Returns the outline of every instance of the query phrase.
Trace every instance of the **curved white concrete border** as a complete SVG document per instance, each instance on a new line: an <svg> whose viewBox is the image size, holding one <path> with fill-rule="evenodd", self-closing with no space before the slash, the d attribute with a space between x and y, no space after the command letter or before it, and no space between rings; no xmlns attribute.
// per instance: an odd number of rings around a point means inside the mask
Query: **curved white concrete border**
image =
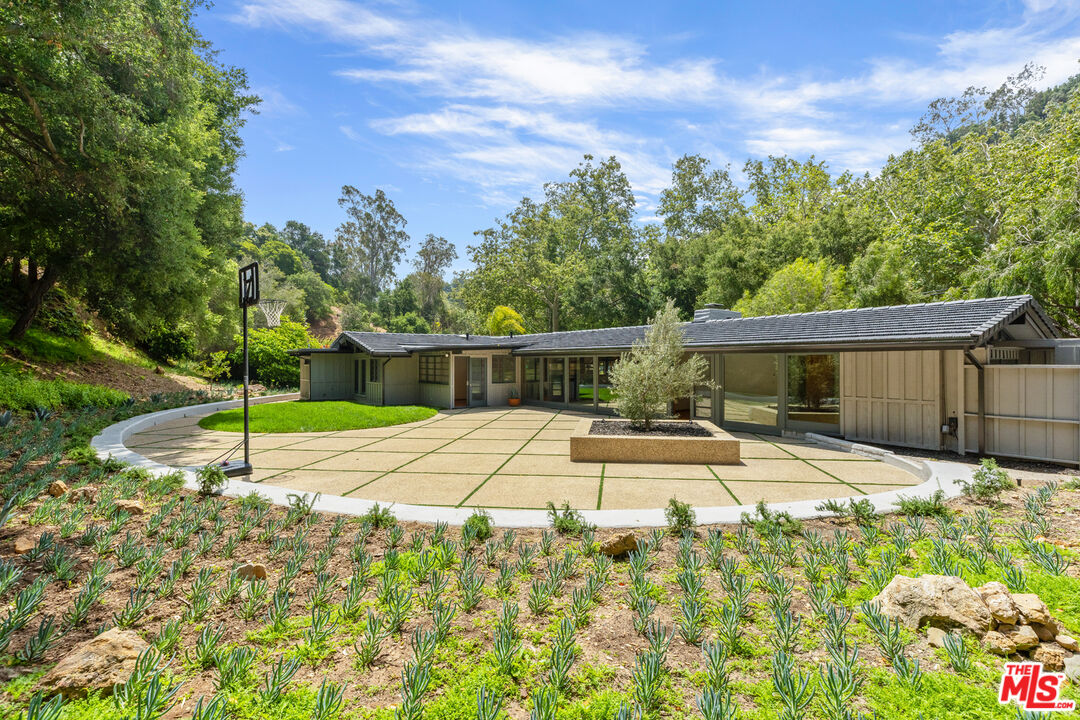
<svg viewBox="0 0 1080 720"><path fill-rule="evenodd" d="M940 489L948 500L961 494L959 481L970 479L973 470L960 463L937 461L918 462L899 457L886 450L807 433L807 438L821 444L872 457L910 472L923 479L924 483L899 490L851 497L870 500L879 514L897 511L899 497L928 497ZM241 401L235 400L171 409L134 417L107 427L90 442L101 459L111 457L157 474L173 472L179 469L155 462L127 448L124 443L131 434L147 430L156 425L186 417L199 416L243 405ZM664 509L581 510L586 520L602 528L647 527L665 526ZM457 508L403 504L392 504L393 511L398 520L431 523L440 521L461 526L473 511L473 507ZM277 505L288 506L290 495L311 495L284 487L266 485L231 479L223 495L237 497L256 491ZM490 509L493 522L498 527L549 527L547 512L536 510ZM343 496L321 495L313 506L316 511L345 514L362 515L375 505L375 501ZM739 523L742 512L754 512L753 505L719 507L694 507L700 525ZM820 500L768 503L773 511L786 511L796 518L807 519L830 515L814 509ZM193 468L179 468L185 474L185 486L193 491L198 489ZM296 399L296 394L253 398L252 403L272 402ZM834 498L843 503L848 497Z"/></svg>

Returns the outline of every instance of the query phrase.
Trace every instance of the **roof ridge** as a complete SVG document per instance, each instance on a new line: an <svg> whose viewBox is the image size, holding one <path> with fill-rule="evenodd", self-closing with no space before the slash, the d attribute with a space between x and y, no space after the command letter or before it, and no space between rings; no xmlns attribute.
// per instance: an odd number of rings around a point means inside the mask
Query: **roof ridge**
<svg viewBox="0 0 1080 720"><path fill-rule="evenodd" d="M736 322L742 320L753 320L770 318L793 317L804 317L808 316L865 312L875 310L968 304L983 304L993 301L1013 300L1026 302L1035 299L1029 294L1008 296L997 296L985 298L969 298L953 300L943 300L927 302L892 305L884 305L854 308L844 308L796 313L785 313L757 316L749 316L711 319L703 322L707 323L715 323ZM698 325L703 323L699 320Z"/></svg>

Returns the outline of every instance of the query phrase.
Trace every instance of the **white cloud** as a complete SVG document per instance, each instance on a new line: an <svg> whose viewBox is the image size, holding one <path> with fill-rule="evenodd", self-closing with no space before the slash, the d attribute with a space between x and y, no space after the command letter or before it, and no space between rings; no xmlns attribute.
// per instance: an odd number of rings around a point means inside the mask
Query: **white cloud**
<svg viewBox="0 0 1080 720"><path fill-rule="evenodd" d="M339 129L348 139L354 141L358 141L362 139L360 134L349 125L340 125Z"/></svg>
<svg viewBox="0 0 1080 720"><path fill-rule="evenodd" d="M929 58L870 56L843 73L803 70L776 72L766 67L752 75L736 77L721 72L723 57L688 57L660 60L639 40L603 33L574 33L538 38L481 33L463 23L448 23L421 16L414 6L390 3L367 6L345 0L247 0L232 19L252 27L272 27L314 34L348 46L357 59L344 60L336 75L362 86L388 87L430 100L427 110L367 120L368 128L387 137L412 138L394 148L395 161L475 187L483 200L501 205L525 192L535 195L544 181L563 177L586 153L617 156L646 205L670 181L670 162L683 152L698 151L723 160L725 153L816 155L836 170L873 171L889 156L911 143L907 131L930 99L961 93L969 85L994 87L1030 61L1047 68L1043 86L1059 82L1078 71L1080 3L1074 1L1026 0L1021 14L1013 19L931 38L905 39L934 49ZM338 129L352 141L367 139L366 129L342 124ZM887 118L887 127L867 121L867 115Z"/></svg>
<svg viewBox="0 0 1080 720"><path fill-rule="evenodd" d="M303 114L303 109L291 101L277 87L258 87L253 89L254 93L260 97L261 101L257 108L260 115L265 116L283 116Z"/></svg>

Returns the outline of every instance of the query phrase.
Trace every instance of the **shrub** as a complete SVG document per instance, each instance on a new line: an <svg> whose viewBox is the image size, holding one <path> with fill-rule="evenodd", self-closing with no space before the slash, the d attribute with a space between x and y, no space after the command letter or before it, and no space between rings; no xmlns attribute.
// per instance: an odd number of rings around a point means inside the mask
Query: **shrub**
<svg viewBox="0 0 1080 720"><path fill-rule="evenodd" d="M547 501L547 512L551 525L559 534L576 536L581 534L584 530L593 529L593 526L586 522L582 514L578 511L571 508L568 502L564 502L561 508L556 508L553 502Z"/></svg>
<svg viewBox="0 0 1080 720"><path fill-rule="evenodd" d="M375 529L382 528L388 528L396 524L396 518L392 512L390 506L382 507L376 502L368 512L361 516L360 520L369 524Z"/></svg>
<svg viewBox="0 0 1080 720"><path fill-rule="evenodd" d="M678 501L675 497L669 499L668 507L665 510L665 517L667 521L669 529L673 535L681 535L684 531L693 529L696 524L696 515L690 504Z"/></svg>
<svg viewBox="0 0 1080 720"><path fill-rule="evenodd" d="M821 512L829 512L838 517L846 518L851 517L860 525L873 524L876 520L875 507L871 501L864 498L857 500L851 497L846 504L835 499L828 499L817 505L815 509Z"/></svg>
<svg viewBox="0 0 1080 720"><path fill-rule="evenodd" d="M167 326L162 324L155 327L149 331L143 339L142 345L144 350L153 358L164 361L176 361L190 359L196 355L196 345L194 335L189 330L174 326Z"/></svg>
<svg viewBox="0 0 1080 720"><path fill-rule="evenodd" d="M1005 470L999 467L996 461L992 457L981 460L980 466L974 471L971 481L961 480L960 484L965 495L970 498L983 501L996 501L1001 492L1015 486Z"/></svg>
<svg viewBox="0 0 1080 720"><path fill-rule="evenodd" d="M289 350L306 347L318 347L322 344L307 332L307 328L300 323L284 320L278 328L249 329L249 354L250 372L252 380L271 387L295 387L299 385L299 361L288 354ZM237 347L231 354L230 359L234 367L242 368L243 358L242 336L236 336Z"/></svg>
<svg viewBox="0 0 1080 720"><path fill-rule="evenodd" d="M780 532L786 535L794 535L802 533L803 525L799 520L795 519L786 511L773 511L769 509L764 501L759 501L755 507L755 512L753 516L745 512L741 516L741 524L752 526L759 535L768 536Z"/></svg>
<svg viewBox="0 0 1080 720"><path fill-rule="evenodd" d="M129 396L117 390L100 386L57 380L40 380L29 375L0 373L0 407L18 410L33 410L37 408L57 409L63 407L78 409L89 406L98 408L115 407L125 402Z"/></svg>
<svg viewBox="0 0 1080 720"><path fill-rule="evenodd" d="M199 485L199 494L206 496L218 493L226 485L228 481L223 469L217 464L204 466L198 469L196 473L196 477Z"/></svg>
<svg viewBox="0 0 1080 720"><path fill-rule="evenodd" d="M477 541L484 541L492 537L493 533L492 518L489 512L485 510L477 508L467 519L465 523L465 527L471 527L474 533L474 536Z"/></svg>
<svg viewBox="0 0 1080 720"><path fill-rule="evenodd" d="M361 332L374 330L373 323L373 319L371 311L362 304L348 304L342 309L339 321L341 328L345 330Z"/></svg>
<svg viewBox="0 0 1080 720"><path fill-rule="evenodd" d="M939 489L932 496L925 498L900 496L897 501L901 514L908 516L947 517L951 515L951 511L944 504L944 491Z"/></svg>

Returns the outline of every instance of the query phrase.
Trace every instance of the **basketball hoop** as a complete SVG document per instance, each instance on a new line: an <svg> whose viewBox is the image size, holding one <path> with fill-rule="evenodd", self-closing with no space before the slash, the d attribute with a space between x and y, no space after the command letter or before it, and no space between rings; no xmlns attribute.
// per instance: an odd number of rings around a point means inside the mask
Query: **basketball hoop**
<svg viewBox="0 0 1080 720"><path fill-rule="evenodd" d="M259 300L258 307L262 312L266 321L268 328L272 328L279 327L281 315L287 303L285 300L268 300Z"/></svg>

